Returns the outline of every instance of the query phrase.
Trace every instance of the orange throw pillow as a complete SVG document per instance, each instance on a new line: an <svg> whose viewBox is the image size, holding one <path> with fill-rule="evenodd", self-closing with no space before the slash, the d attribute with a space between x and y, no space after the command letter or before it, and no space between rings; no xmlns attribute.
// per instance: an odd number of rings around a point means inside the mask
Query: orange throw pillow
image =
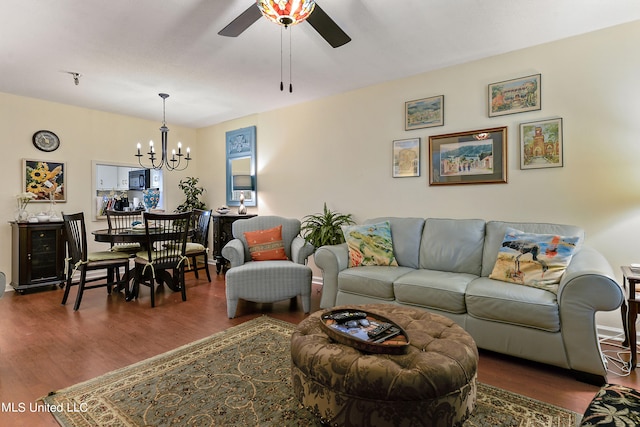
<svg viewBox="0 0 640 427"><path fill-rule="evenodd" d="M248 232L243 232L248 244L251 257L253 261L280 260L288 260L286 255L282 238L282 224L273 228L265 230L260 230Z"/></svg>

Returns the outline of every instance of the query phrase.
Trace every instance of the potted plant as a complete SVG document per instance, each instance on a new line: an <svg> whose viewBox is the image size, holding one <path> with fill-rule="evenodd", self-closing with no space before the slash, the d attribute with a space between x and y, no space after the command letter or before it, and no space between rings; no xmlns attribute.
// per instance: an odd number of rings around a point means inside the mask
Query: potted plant
<svg viewBox="0 0 640 427"><path fill-rule="evenodd" d="M205 189L202 187L197 186L200 178L192 177L188 177L179 181L179 188L185 193L186 200L175 209L175 212L181 213L182 212L189 212L195 209L206 209L205 203L198 199L204 193Z"/></svg>
<svg viewBox="0 0 640 427"><path fill-rule="evenodd" d="M339 244L344 242L344 236L341 229L341 225L347 225L354 224L351 214L343 214L329 210L325 201L323 213L319 214L313 214L305 216L301 224L301 235L306 241L313 245L316 249L322 246Z"/></svg>

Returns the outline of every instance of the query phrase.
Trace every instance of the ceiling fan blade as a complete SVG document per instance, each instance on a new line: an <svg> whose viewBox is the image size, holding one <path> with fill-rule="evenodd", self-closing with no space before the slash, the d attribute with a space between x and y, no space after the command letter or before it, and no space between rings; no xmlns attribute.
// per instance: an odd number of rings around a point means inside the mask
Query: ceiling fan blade
<svg viewBox="0 0 640 427"><path fill-rule="evenodd" d="M251 6L242 13L218 33L218 34L222 36L233 37L237 37L262 16L262 15L255 1Z"/></svg>
<svg viewBox="0 0 640 427"><path fill-rule="evenodd" d="M334 48L340 47L352 40L320 7L316 2L313 12L307 17L307 22Z"/></svg>

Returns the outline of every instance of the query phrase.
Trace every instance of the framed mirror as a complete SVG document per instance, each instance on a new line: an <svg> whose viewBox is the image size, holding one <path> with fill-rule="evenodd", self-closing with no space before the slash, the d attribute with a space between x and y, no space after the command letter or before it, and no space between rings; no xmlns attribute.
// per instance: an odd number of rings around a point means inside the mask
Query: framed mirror
<svg viewBox="0 0 640 427"><path fill-rule="evenodd" d="M239 206L241 198L244 197L244 206L257 206L256 153L256 127L253 126L232 131L226 132L226 184L227 206Z"/></svg>

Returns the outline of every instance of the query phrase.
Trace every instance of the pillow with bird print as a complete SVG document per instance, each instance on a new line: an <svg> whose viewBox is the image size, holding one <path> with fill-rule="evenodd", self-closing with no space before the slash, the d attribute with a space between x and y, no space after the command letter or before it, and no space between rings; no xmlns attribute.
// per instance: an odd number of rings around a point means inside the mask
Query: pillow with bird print
<svg viewBox="0 0 640 427"><path fill-rule="evenodd" d="M557 293L559 283L574 253L581 237L528 233L508 227L506 232L492 272L489 277L493 279L534 287Z"/></svg>

